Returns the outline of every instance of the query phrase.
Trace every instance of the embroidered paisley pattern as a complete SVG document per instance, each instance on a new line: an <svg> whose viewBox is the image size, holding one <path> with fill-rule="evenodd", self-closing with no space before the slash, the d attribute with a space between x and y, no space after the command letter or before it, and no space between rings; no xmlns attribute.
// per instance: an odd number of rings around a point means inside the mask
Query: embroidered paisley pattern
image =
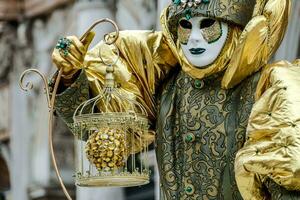
<svg viewBox="0 0 300 200"><path fill-rule="evenodd" d="M241 85L231 90L224 90L220 88L221 75L210 77L203 80L194 80L182 71L167 82L160 97L160 104L157 123L157 155L163 192L166 199L195 199L199 200L210 199L227 199L226 195L230 194L232 200L238 199L242 199L238 191L235 181L233 167L236 152L241 148L245 140L245 131L252 106L254 102L254 93L259 74L252 76Z"/></svg>
<svg viewBox="0 0 300 200"><path fill-rule="evenodd" d="M267 179L264 183L265 185L268 189L271 195L270 195L269 199L276 200L298 200L300 195L300 191L289 191L277 184L271 179Z"/></svg>
<svg viewBox="0 0 300 200"><path fill-rule="evenodd" d="M90 95L89 94L89 83L87 79L86 75L84 71L81 72L81 73L74 83L60 94L57 94L55 104L55 109L56 113L60 116L67 125L72 132L73 126L73 115L77 107L83 102L89 99ZM54 85L54 80L56 79L57 73L50 81L49 83L50 91L51 92Z"/></svg>

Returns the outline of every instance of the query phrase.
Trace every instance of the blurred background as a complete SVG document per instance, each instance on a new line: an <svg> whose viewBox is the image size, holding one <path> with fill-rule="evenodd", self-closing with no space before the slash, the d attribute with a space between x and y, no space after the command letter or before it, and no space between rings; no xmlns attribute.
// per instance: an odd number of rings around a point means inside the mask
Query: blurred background
<svg viewBox="0 0 300 200"><path fill-rule="evenodd" d="M51 53L59 37L67 35L75 35L80 36L95 20L106 17L115 20L121 29L150 29L160 30L159 16L162 9L167 6L170 0L44 0L0 0L0 200L56 200L65 199L57 181L50 158L47 133L48 111L45 97L43 91L42 83L38 77L30 77L36 87L31 94L26 94L20 90L18 83L20 74L28 68L36 68L48 76L56 71L51 62ZM59 165L66 184L74 199L83 200L158 200L159 183L154 151L150 152L150 157L152 172L151 182L148 186L123 189L123 188L90 189L76 188L73 181L74 165L74 141L72 135L60 120L55 119L55 130L54 143ZM287 34L280 48L274 57L273 61L284 59L291 61L300 56L300 0L293 0L292 13ZM109 25L102 25L96 28L97 35L92 46L101 40L104 34L114 29Z"/></svg>

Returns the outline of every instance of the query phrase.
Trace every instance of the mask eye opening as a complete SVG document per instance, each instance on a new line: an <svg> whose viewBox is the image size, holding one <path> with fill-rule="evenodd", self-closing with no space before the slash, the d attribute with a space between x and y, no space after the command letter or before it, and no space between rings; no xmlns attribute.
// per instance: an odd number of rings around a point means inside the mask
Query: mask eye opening
<svg viewBox="0 0 300 200"><path fill-rule="evenodd" d="M182 28L187 29L192 29L192 23L189 21L185 19L181 19L179 22L179 24Z"/></svg>
<svg viewBox="0 0 300 200"><path fill-rule="evenodd" d="M216 22L216 20L211 18L205 18L207 19L203 19L200 23L200 29L202 29L210 27Z"/></svg>

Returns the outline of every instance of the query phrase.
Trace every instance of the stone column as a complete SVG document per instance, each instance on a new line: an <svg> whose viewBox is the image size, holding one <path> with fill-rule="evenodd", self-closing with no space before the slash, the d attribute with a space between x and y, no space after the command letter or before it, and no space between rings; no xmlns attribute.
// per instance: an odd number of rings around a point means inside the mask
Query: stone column
<svg viewBox="0 0 300 200"><path fill-rule="evenodd" d="M11 67L14 54L13 53L14 44L15 36L15 31L14 27L13 27L7 23L3 22L0 22L0 60L2 61L0 64L0 103L1 101L0 108L0 112L2 116L0 118L0 142L3 141L7 140L9 136L9 131L10 127L9 127L11 115L9 105L9 98L10 100L9 91L9 74L11 71Z"/></svg>
<svg viewBox="0 0 300 200"><path fill-rule="evenodd" d="M13 71L10 80L11 95L12 99L11 104L12 115L11 124L11 153L12 157L11 166L12 188L12 199L17 200L23 200L39 198L49 198L49 188L53 187L54 193L56 196L52 199L57 199L62 192L60 188L54 186L53 182L57 181L52 166L49 152L48 139L48 111L46 99L43 89L44 85L39 76L33 74L26 79L33 82L35 88L28 94L21 90L18 83L20 74L27 68L35 68L39 70L48 77L57 69L52 65L51 58L51 54L59 37L64 35L68 32L75 32L70 30L71 23L69 19L70 13L70 9L60 9L52 13L46 19L42 20L38 18L25 20L18 28L18 36L14 37L16 45L14 55ZM67 185L74 184L72 177L73 170L62 170L62 175ZM60 143L54 142L54 145L59 145L67 149L74 148L68 143ZM58 160L58 164L60 168L65 169L65 165ZM29 34L31 34L31 40L27 39ZM59 135L56 130L53 135ZM73 138L71 134L69 138Z"/></svg>
<svg viewBox="0 0 300 200"><path fill-rule="evenodd" d="M33 98L31 100L33 103L32 108L33 111L31 119L34 124L32 127L33 131L31 154L31 159L32 179L33 185L38 185L37 189L48 186L51 178L51 161L48 142L49 141L48 134L48 110L46 98L40 86L44 83L36 76L31 78L37 87L36 92L32 94ZM64 13L68 13L67 9L53 12L51 17L46 21L37 18L33 23L32 32L34 55L34 66L32 66L40 71L48 77L56 70L51 61L51 53L59 35L65 32L64 24L68 21L61 19L67 19ZM54 135L58 134L55 130Z"/></svg>
<svg viewBox="0 0 300 200"><path fill-rule="evenodd" d="M28 109L30 115L29 120L31 125L30 146L30 174L28 175L30 178L30 183L27 187L29 192L30 199L45 198L50 198L48 194L53 191L57 196L51 198L56 199L62 194L62 190L58 187L54 188L54 186L58 186L59 184L54 173L54 169L52 165L49 149L48 126L48 110L46 98L43 88L44 84L40 78L36 74L29 79L34 83L35 88L30 94ZM32 47L33 51L32 64L27 67L36 68L46 76L50 77L56 70L51 61L51 54L59 37L66 35L68 32L72 32L72 22L73 18L70 8L54 10L45 21L38 18L32 20L32 25L31 30L32 36ZM66 130L61 127L54 127L54 146L59 168L64 181L67 186L74 186L74 182L72 176L74 163L67 163L68 158L73 158L73 153L66 156L63 153L67 151L73 152L73 136ZM63 140L64 135L68 136L68 141ZM62 155L66 157L64 159L60 159ZM72 195L72 188L70 188L70 192ZM60 137L60 140L55 139Z"/></svg>
<svg viewBox="0 0 300 200"><path fill-rule="evenodd" d="M28 107L29 103L28 98L20 88L18 83L20 74L25 68L26 62L33 58L31 56L31 51L28 47L28 42L21 39L23 35L26 25L22 24L18 29L19 35L15 37L18 44L15 49L14 56L14 60L12 64L13 70L10 79L11 112L13 117L11 121L11 134L10 132L11 140L10 144L11 154L11 183L12 199L17 200L28 200L27 187L29 184L30 169L29 168L29 158L30 137L32 129L31 130L32 125L29 119L31 113L28 112Z"/></svg>
<svg viewBox="0 0 300 200"><path fill-rule="evenodd" d="M114 1L104 1L106 0L98 1L85 1L81 0L83 1L78 1L75 5L74 9L76 25L77 35L81 36L88 28L91 25L97 20L103 18L109 18L114 20L113 5ZM121 200L125 199L122 188L83 188L77 187L77 200L96 200L100 199L111 200ZM114 30L113 26L109 24L102 24L97 26L94 30L96 32L96 36L93 42L90 47L92 47L96 44L103 39L103 35L110 32Z"/></svg>

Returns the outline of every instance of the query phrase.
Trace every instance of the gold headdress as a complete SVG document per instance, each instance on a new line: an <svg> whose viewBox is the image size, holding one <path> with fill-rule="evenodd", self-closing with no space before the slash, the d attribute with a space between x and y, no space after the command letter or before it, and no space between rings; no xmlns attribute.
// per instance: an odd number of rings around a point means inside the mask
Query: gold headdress
<svg viewBox="0 0 300 200"><path fill-rule="evenodd" d="M223 78L222 84L223 88L231 88L240 83L243 79L257 71L267 64L269 60L279 47L285 34L288 23L291 2L288 0L256 0L256 4L254 10L252 18L245 27L239 39L239 44L233 53L234 57L230 62Z"/></svg>
<svg viewBox="0 0 300 200"><path fill-rule="evenodd" d="M270 58L278 48L284 36L287 27L290 10L290 0L205 0L173 0L173 3L166 9L161 18L162 22L162 26L167 37L171 37L175 43L177 40L177 25L180 18L185 17L190 18L198 15L202 15L222 20L234 25L233 27L238 27L242 28L242 32L234 36L234 48L227 50L225 55L230 58L222 66L218 64L219 68L217 71L226 70L222 82L222 87L226 89L231 88L238 84L248 76L259 70L268 62ZM184 71L195 78L202 78L210 75L216 71L213 65L208 69L202 70L186 64L181 63ZM171 48L174 54L180 59L176 48ZM223 54L218 57L224 57Z"/></svg>
<svg viewBox="0 0 300 200"><path fill-rule="evenodd" d="M173 0L173 2L169 8L169 14L168 19L170 20L174 18L182 17L182 15L186 15L187 17L201 14L206 16L215 18L227 21L233 23L237 25L244 26L249 22L252 17L253 11L257 0L238 0L234 1L230 0Z"/></svg>

